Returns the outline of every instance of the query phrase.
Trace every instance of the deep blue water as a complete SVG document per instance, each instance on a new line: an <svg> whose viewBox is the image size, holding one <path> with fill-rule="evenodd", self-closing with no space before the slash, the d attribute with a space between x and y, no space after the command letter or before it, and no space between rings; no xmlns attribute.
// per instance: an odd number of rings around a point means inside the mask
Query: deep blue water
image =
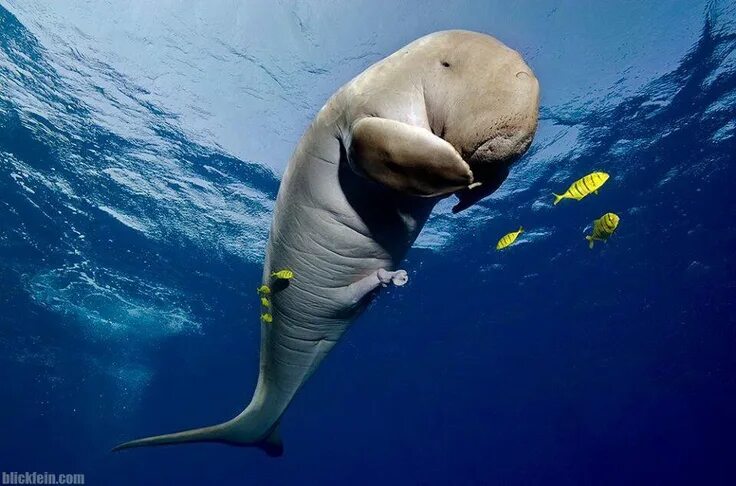
<svg viewBox="0 0 736 486"><path fill-rule="evenodd" d="M736 480L736 196L736 10L730 2L715 2L699 11L700 35L670 70L630 93L595 104L583 100L543 107L539 135L499 192L458 217L442 205L406 262L410 284L381 294L300 393L282 421L285 455L275 460L256 450L199 444L110 454L110 446L134 437L219 422L241 411L255 387L258 355L258 304L254 294L279 176L269 168L193 138L174 114L149 101L150 92L107 65L96 66L111 84L95 91L127 114L145 134L109 123L102 107L74 84L75 66L90 62L72 49L65 65L12 12L0 6L0 453L0 471L82 472L90 484L130 484L236 482L247 484L659 484L734 484ZM552 207L550 195L591 170L604 170L613 176L600 195ZM583 237L591 221L609 210L622 216L617 235L590 251ZM521 225L527 229L519 244L500 254L492 249L499 237Z"/></svg>

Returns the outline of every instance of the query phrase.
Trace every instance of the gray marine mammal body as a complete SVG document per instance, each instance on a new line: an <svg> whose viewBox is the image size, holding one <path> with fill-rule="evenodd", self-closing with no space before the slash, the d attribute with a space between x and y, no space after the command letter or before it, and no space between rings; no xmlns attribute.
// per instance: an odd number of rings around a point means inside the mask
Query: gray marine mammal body
<svg viewBox="0 0 736 486"><path fill-rule="evenodd" d="M278 423L293 397L361 312L381 285L404 285L408 275L398 267L438 201L454 193L460 200L455 210L461 210L494 191L507 175L509 165L528 149L537 126L539 88L535 76L518 54L490 36L466 31L445 31L422 37L372 66L338 90L322 108L301 139L287 167L277 197L264 267L263 282L269 285L271 272L286 268L293 270L294 279L272 285L272 323L261 323L260 367L258 381L251 403L237 417L219 425L136 440L119 445L114 449L204 441L211 441L260 447L273 456L284 451L278 433Z"/></svg>

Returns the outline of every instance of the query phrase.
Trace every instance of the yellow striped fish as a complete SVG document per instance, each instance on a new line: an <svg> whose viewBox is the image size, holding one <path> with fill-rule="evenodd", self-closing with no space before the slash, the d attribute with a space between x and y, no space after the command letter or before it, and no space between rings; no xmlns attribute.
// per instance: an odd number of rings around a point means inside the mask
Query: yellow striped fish
<svg viewBox="0 0 736 486"><path fill-rule="evenodd" d="M261 297L260 302L261 300L261 305L264 307L270 307L270 303L269 299L265 297Z"/></svg>
<svg viewBox="0 0 736 486"><path fill-rule="evenodd" d="M594 220L593 225L592 234L585 237L589 242L589 248L593 248L595 241L606 241L614 232L617 228L619 223L619 217L615 214L610 212L603 215L601 218Z"/></svg>
<svg viewBox="0 0 736 486"><path fill-rule="evenodd" d="M501 250L506 248L514 243L519 235L523 232L523 228L521 226L518 231L508 233L501 238L498 242L496 248L497 250Z"/></svg>
<svg viewBox="0 0 736 486"><path fill-rule="evenodd" d="M574 199L579 201L591 193L597 194L598 190L604 185L609 178L609 174L602 172L593 172L574 182L563 195L553 194L555 198L554 205L556 205L563 199Z"/></svg>
<svg viewBox="0 0 736 486"><path fill-rule="evenodd" d="M271 273L271 277L279 279L283 279L285 280L292 279L294 275L292 271L288 269L284 269L279 271Z"/></svg>
<svg viewBox="0 0 736 486"><path fill-rule="evenodd" d="M265 313L261 315L261 320L266 323L272 323L273 319L272 315L269 313Z"/></svg>
<svg viewBox="0 0 736 486"><path fill-rule="evenodd" d="M270 288L266 285L263 285L257 289L258 294L261 295L269 295L271 291L270 292Z"/></svg>

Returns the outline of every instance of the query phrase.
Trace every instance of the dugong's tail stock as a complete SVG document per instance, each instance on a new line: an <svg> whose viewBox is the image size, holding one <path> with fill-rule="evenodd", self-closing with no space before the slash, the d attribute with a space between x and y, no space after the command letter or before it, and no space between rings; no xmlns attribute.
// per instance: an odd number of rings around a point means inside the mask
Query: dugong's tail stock
<svg viewBox="0 0 736 486"><path fill-rule="evenodd" d="M247 409L242 414L231 420L217 425L161 435L148 437L130 441L115 446L111 451L117 451L131 448L168 445L198 442L216 442L239 446L251 446L260 448L270 456L277 457L283 455L283 445L278 432L278 422L274 425L264 434L257 432L261 427L261 419Z"/></svg>
<svg viewBox="0 0 736 486"><path fill-rule="evenodd" d="M278 432L281 417L296 393L336 343L350 321L335 326L336 318L329 321L333 326L331 333L318 332L303 323L296 325L284 314L278 311L278 301L274 299L272 303L273 323L264 324L261 353L261 367L255 392L248 406L237 416L231 420L217 425L134 440L114 447L113 451L131 448L198 442L215 442L238 446L258 447L271 456L282 456L283 445ZM337 293L350 302L364 302L364 298L381 285L403 286L409 280L405 270L389 271L381 268ZM265 275L270 275L270 267L267 263ZM274 332L278 327L279 333Z"/></svg>

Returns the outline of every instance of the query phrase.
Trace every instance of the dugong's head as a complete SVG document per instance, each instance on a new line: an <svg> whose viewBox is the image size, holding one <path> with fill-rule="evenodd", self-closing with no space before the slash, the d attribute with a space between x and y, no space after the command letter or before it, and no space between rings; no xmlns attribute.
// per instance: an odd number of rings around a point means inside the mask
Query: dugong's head
<svg viewBox="0 0 736 486"><path fill-rule="evenodd" d="M494 191L506 177L510 165L527 151L536 130L539 108L539 84L534 74L518 53L492 37L482 34L464 31L447 31L431 35L424 55L429 56L429 69L425 72L423 84L429 122L432 131L450 143L470 166L474 179L474 185L457 193L460 200L454 211L462 210Z"/></svg>

